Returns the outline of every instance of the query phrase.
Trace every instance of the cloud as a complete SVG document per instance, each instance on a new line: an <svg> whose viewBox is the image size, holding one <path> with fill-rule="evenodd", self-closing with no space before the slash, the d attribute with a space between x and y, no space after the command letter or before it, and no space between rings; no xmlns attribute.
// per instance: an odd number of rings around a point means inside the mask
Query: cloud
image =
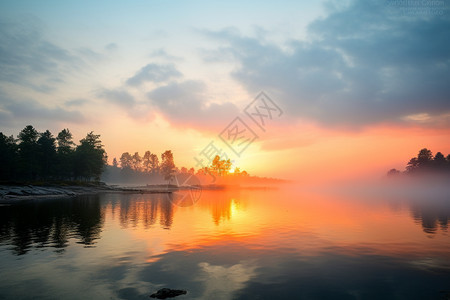
<svg viewBox="0 0 450 300"><path fill-rule="evenodd" d="M40 92L48 92L50 88L47 86L61 80L69 69L76 68L81 62L80 58L73 55L68 51L46 40L43 36L40 23L32 20L27 20L26 22L18 23L4 21L0 21L0 70L0 81L12 83L24 86L30 87ZM37 77L41 80L35 82Z"/></svg>
<svg viewBox="0 0 450 300"><path fill-rule="evenodd" d="M85 104L89 103L89 100L80 98L76 99L72 99L65 102L64 104L66 107L83 106Z"/></svg>
<svg viewBox="0 0 450 300"><path fill-rule="evenodd" d="M83 47L76 50L77 54L86 61L93 62L95 62L103 59L105 57L101 54L96 52L91 49L86 47Z"/></svg>
<svg viewBox="0 0 450 300"><path fill-rule="evenodd" d="M52 121L56 122L73 123L80 123L85 122L85 118L81 112L68 110L57 106L48 107L34 100L20 101L12 101L3 99L0 105L0 114L6 122L5 124L11 125L11 123L22 124L25 122L30 123L41 122L43 119L46 122Z"/></svg>
<svg viewBox="0 0 450 300"><path fill-rule="evenodd" d="M118 106L122 111L127 113L134 121L142 121L146 122L153 119L154 115L150 109L149 103L142 101L137 101L135 96L134 96L128 91L126 86L115 89L104 89L100 90L97 94L98 97L103 99L106 105L110 105L112 104Z"/></svg>
<svg viewBox="0 0 450 300"><path fill-rule="evenodd" d="M132 108L136 103L136 101L134 97L128 92L124 89L103 89L96 94L101 98L106 99L108 103L112 103L124 108Z"/></svg>
<svg viewBox="0 0 450 300"><path fill-rule="evenodd" d="M199 127L204 130L215 128L218 126L226 126L239 112L237 108L234 104L229 102L219 103L209 103L206 94L205 85L202 81L187 80L182 82L172 82L166 85L154 89L147 94L151 107L155 109L169 120L173 124L185 127L186 126Z"/></svg>
<svg viewBox="0 0 450 300"><path fill-rule="evenodd" d="M5 126L9 125L13 119L13 118L10 112L8 111L0 110L0 125Z"/></svg>
<svg viewBox="0 0 450 300"><path fill-rule="evenodd" d="M284 45L271 44L259 39L241 35L235 30L227 30L205 33L208 37L220 42L216 55L221 55L226 58L230 57L239 64L232 74L252 95L264 89L276 99L285 111L293 117L313 120L330 127L343 127L358 128L378 123L415 124L412 119L404 118L410 115L425 114L430 116L428 126L442 126L442 118L450 113L450 86L447 81L450 76L450 15L409 16L383 2L375 1L351 1L348 5L330 10L329 15L310 24L308 30L310 39L302 41L293 40Z"/></svg>
<svg viewBox="0 0 450 300"><path fill-rule="evenodd" d="M55 91L57 85L65 82L69 76L92 69L94 63L103 60L105 56L87 47L81 47L72 50L61 47L46 38L43 23L36 18L29 18L29 19L17 21L0 20L0 85L12 84L31 89L33 91L48 94Z"/></svg>
<svg viewBox="0 0 450 300"><path fill-rule="evenodd" d="M171 61L182 61L184 60L180 57L169 54L166 50L161 48L152 52L150 55L150 57L155 58L160 58L165 59Z"/></svg>
<svg viewBox="0 0 450 300"><path fill-rule="evenodd" d="M175 67L174 65L170 64L158 64L152 63L148 64L141 69L132 77L127 80L126 84L133 86L138 86L145 82L152 82L156 83L165 82L171 79L181 77L182 75Z"/></svg>
<svg viewBox="0 0 450 300"><path fill-rule="evenodd" d="M239 114L237 107L231 102L225 101L221 103L209 101L205 83L199 80L185 80L177 81L169 80L183 75L172 65L168 65L148 64L140 70L123 85L115 89L102 89L97 94L98 97L104 99L109 104L114 104L119 106L125 111L135 120L142 120L146 121L151 120L155 117L155 113L160 115L173 125L178 127L189 128L195 128L203 130L218 130L225 126ZM131 90L130 85L140 85L145 81L153 81L157 86L150 89L140 88L136 90ZM143 101L141 95L145 95Z"/></svg>
<svg viewBox="0 0 450 300"><path fill-rule="evenodd" d="M115 43L110 43L105 46L105 50L112 52L112 51L116 51L118 49L118 45Z"/></svg>
<svg viewBox="0 0 450 300"><path fill-rule="evenodd" d="M234 294L238 291L243 290L251 279L257 277L256 269L258 267L254 261L245 261L231 266L213 265L207 262L201 262L198 264L202 271L200 276L203 277L204 286L203 297L206 299L232 299Z"/></svg>

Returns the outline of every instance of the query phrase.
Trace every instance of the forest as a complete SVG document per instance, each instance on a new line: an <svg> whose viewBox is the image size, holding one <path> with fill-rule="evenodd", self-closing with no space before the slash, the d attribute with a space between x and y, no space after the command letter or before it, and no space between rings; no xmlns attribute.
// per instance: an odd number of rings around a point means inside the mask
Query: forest
<svg viewBox="0 0 450 300"><path fill-rule="evenodd" d="M174 157L171 150L167 150L159 156L151 151L146 151L142 157L137 151L132 154L125 152L121 155L119 159L114 158L111 166L107 166L106 170L101 179L110 183L161 184L171 181L175 174L189 174L196 175L201 182L214 181L219 178L231 177L248 177L247 171L242 171L236 166L232 171L232 162L228 159L222 159L217 154L208 166L196 170L192 167L177 167L174 162Z"/></svg>
<svg viewBox="0 0 450 300"><path fill-rule="evenodd" d="M229 175L232 167L231 160L221 159L218 155L213 159L210 165L195 171L194 168L176 167L172 151L168 150L159 156L148 151L141 157L137 151L132 155L128 152L123 153L119 159L114 158L111 165L107 165L107 155L99 135L90 132L76 144L73 140L73 136L69 129L63 129L55 136L48 130L39 133L32 125L28 125L16 136L7 136L0 132L0 181L4 182L69 181L97 182L101 180L120 183L142 183L158 181L162 182L171 180L176 173L195 174L199 176L223 177ZM247 172L235 167L233 176L248 176Z"/></svg>
<svg viewBox="0 0 450 300"><path fill-rule="evenodd" d="M402 172L394 168L389 170L387 173L388 176L396 176L401 174L410 175L427 175L431 174L436 175L445 175L450 176L450 155L444 156L441 152L437 152L433 157L432 151L426 148L422 148L419 152L417 156L410 159L407 164L405 171Z"/></svg>
<svg viewBox="0 0 450 300"><path fill-rule="evenodd" d="M0 181L5 182L58 181L99 181L107 162L107 155L99 136L90 131L85 138L81 139L78 144L74 144L72 134L68 129L64 129L59 132L56 137L48 130L44 132L38 132L32 125L28 125L18 134L16 139L14 136L7 136L0 132Z"/></svg>

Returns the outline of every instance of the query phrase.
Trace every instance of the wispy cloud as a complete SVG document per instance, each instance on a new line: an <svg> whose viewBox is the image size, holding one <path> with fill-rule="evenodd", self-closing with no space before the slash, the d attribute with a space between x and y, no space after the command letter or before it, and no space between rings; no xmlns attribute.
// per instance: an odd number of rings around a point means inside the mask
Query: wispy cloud
<svg viewBox="0 0 450 300"><path fill-rule="evenodd" d="M161 58L170 61L183 61L183 58L176 56L172 55L162 48L161 48L152 52L150 55L151 58Z"/></svg>
<svg viewBox="0 0 450 300"><path fill-rule="evenodd" d="M292 116L317 121L326 126L334 126L354 128L380 123L411 124L412 120L406 120L405 115L426 114L430 116L429 125L433 126L433 120L441 120L434 125L442 127L442 115L447 115L450 111L450 86L447 81L450 76L450 14L444 14L425 17L405 16L383 2L375 1L352 1L349 5L330 11L329 15L310 24L309 29L310 38L306 41L293 40L283 47L248 36L243 36L236 30L226 30L206 33L208 37L216 40L220 44L215 55L231 58L239 64L231 75L252 94L264 89L276 96L283 104Z"/></svg>
<svg viewBox="0 0 450 300"><path fill-rule="evenodd" d="M110 43L105 46L105 50L110 51L110 52L115 51L119 48L117 44L115 43Z"/></svg>
<svg viewBox="0 0 450 300"><path fill-rule="evenodd" d="M77 107L82 106L89 103L89 100L87 99L78 98L76 99L72 99L65 102L64 105L67 107Z"/></svg>
<svg viewBox="0 0 450 300"><path fill-rule="evenodd" d="M187 80L180 82L172 82L166 85L154 89L147 94L151 107L155 109L165 117L173 124L184 127L189 126L204 130L216 130L217 126L225 126L234 116L238 114L238 109L233 103L226 101L222 103L210 103L207 98L206 87L202 81Z"/></svg>
<svg viewBox="0 0 450 300"><path fill-rule="evenodd" d="M139 70L136 74L127 80L127 84L133 86L138 86L145 82L152 82L156 83L165 82L171 79L181 77L182 75L175 67L174 65L170 64L160 64L150 63L145 66Z"/></svg>
<svg viewBox="0 0 450 300"><path fill-rule="evenodd" d="M29 18L29 19L17 21L0 20L0 84L12 84L29 89L36 92L49 94L62 84L67 83L66 81L71 75L87 72L93 68L93 64L103 60L105 58L104 54L95 51L88 47L80 47L76 49L69 49L62 47L51 41L47 38L43 23L38 18Z"/></svg>
<svg viewBox="0 0 450 300"><path fill-rule="evenodd" d="M16 101L8 100L3 98L3 100L0 104L0 115L2 115L1 120L10 124L39 123L43 120L46 122L50 121L54 122L75 123L82 123L86 121L85 117L81 112L69 110L58 106L54 106L50 107L42 104L34 100L20 101L14 100Z"/></svg>
<svg viewBox="0 0 450 300"><path fill-rule="evenodd" d="M104 89L100 90L97 94L98 97L103 99L107 101L108 104L115 104L123 108L131 109L136 104L136 100L135 99L129 92L122 88L118 88L120 89Z"/></svg>
<svg viewBox="0 0 450 300"><path fill-rule="evenodd" d="M44 92L51 89L37 88L40 86L49 86L56 82L61 81L68 68L72 68L81 63L80 59L72 54L68 51L48 41L43 37L40 23L37 21L29 20L23 23L0 21L0 81L13 83L19 85L30 87L40 92ZM39 83L36 83L36 78L40 79Z"/></svg>

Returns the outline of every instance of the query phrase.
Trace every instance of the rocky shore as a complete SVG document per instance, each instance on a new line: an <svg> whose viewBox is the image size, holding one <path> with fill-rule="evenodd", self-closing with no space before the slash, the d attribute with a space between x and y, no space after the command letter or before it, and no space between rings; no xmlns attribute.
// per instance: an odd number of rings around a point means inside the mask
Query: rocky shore
<svg viewBox="0 0 450 300"><path fill-rule="evenodd" d="M170 191L166 188L151 189L137 188L126 188L114 186L102 185L83 186L79 185L38 185L0 185L0 202L10 202L16 200L25 200L41 198L48 198L71 197L75 196L108 192L115 193L166 193Z"/></svg>

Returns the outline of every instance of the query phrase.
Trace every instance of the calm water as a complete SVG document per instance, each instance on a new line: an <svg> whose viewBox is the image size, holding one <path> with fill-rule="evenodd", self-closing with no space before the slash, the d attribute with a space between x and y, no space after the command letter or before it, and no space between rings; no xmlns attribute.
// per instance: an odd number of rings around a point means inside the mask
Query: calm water
<svg viewBox="0 0 450 300"><path fill-rule="evenodd" d="M166 195L108 194L70 199L26 201L16 205L0 207L0 299L149 299L150 294L163 287L188 290L188 294L173 299L445 299L450 296L450 240L448 225L450 214L450 197L422 199L400 198L396 199L321 195L283 189L277 190L204 191L196 205L186 207L174 205Z"/></svg>

